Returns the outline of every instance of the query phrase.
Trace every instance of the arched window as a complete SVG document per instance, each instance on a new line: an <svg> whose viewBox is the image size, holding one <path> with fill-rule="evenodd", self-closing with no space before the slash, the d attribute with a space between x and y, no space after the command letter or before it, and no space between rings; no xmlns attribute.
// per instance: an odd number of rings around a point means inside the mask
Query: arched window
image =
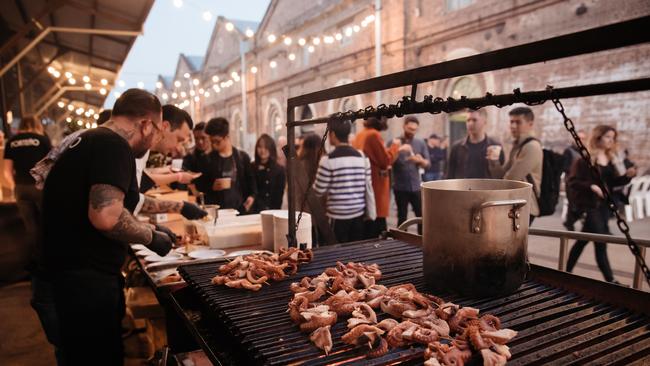
<svg viewBox="0 0 650 366"><path fill-rule="evenodd" d="M450 93L452 98L459 99L463 96L470 98L474 98L479 97L483 94L480 86L475 77L461 77L454 82ZM449 122L448 131L449 141L452 143L462 138L467 135L466 124L467 114L463 112L458 112L456 113L449 114Z"/></svg>
<svg viewBox="0 0 650 366"><path fill-rule="evenodd" d="M350 110L355 111L359 109L360 108L357 104L354 98L350 97L345 97L347 98L342 99L339 110L342 112L345 112ZM357 120L352 124L351 133L352 134L356 134L357 130L357 124L361 123L361 122Z"/></svg>
<svg viewBox="0 0 650 366"><path fill-rule="evenodd" d="M281 113L279 109L275 105L271 105L268 114L268 118L269 124L272 130L272 134L275 139L284 134L284 121Z"/></svg>
<svg viewBox="0 0 650 366"><path fill-rule="evenodd" d="M301 109L300 114L300 120L305 120L314 118L313 117L313 112L310 106L305 106ZM301 135L311 133L315 131L315 125L304 125L300 127L300 133Z"/></svg>

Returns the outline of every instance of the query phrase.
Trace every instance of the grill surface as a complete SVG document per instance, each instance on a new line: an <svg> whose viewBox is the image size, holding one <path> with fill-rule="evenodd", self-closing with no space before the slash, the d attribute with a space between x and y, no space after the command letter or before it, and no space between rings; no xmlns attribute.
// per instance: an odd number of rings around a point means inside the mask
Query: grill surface
<svg viewBox="0 0 650 366"><path fill-rule="evenodd" d="M418 246L395 240L383 240L315 249L314 261L300 267L298 274L280 282L275 282L256 293L212 285L211 278L216 275L219 263L207 263L182 266L179 271L193 293L198 296L204 320L210 321L212 332L219 335L221 345L205 343L205 346L227 348L236 363L277 365L292 364L319 365L336 363L374 365L402 362L408 364L423 364L423 347L392 349L384 358L366 359L362 350L342 343L339 338L346 332L346 322L340 319L331 331L334 346L328 357L311 344L306 334L300 333L285 311L292 295L288 285L304 276L315 276L338 261L354 261L379 264L383 275L379 283L388 286L411 282L421 291L432 293L426 289L422 277L422 252ZM509 344L513 356L508 365L577 364L604 365L650 365L650 316L607 304L544 283L538 280L528 280L514 293L505 297L479 299L441 293L435 293L447 300L466 306L478 307L482 312L497 315L505 327L517 330L520 334ZM208 339L207 329L198 331Z"/></svg>

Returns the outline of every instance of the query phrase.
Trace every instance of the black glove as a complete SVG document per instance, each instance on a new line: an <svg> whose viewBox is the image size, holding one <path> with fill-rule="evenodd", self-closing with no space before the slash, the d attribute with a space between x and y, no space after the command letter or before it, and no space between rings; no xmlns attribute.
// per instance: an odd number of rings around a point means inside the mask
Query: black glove
<svg viewBox="0 0 650 366"><path fill-rule="evenodd" d="M168 235L174 244L177 240L177 237L175 233L172 230L165 226L155 224L155 230L158 231L162 232Z"/></svg>
<svg viewBox="0 0 650 366"><path fill-rule="evenodd" d="M185 201L184 200L183 206L180 212L182 216L183 216L187 219L192 220L196 220L205 217L208 213L195 204Z"/></svg>
<svg viewBox="0 0 650 366"><path fill-rule="evenodd" d="M164 256L168 254L172 247L172 242L170 237L166 233L156 230L152 230L152 240L148 247L149 249L153 251L160 256Z"/></svg>

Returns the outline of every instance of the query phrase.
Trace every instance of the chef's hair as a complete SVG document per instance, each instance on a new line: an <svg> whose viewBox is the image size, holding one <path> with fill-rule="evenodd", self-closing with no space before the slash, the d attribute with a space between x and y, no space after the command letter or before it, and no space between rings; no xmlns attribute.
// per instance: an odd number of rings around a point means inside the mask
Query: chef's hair
<svg viewBox="0 0 650 366"><path fill-rule="evenodd" d="M195 125L194 126L193 131L204 131L206 127L206 122L200 122Z"/></svg>
<svg viewBox="0 0 650 366"><path fill-rule="evenodd" d="M229 135L229 124L228 120L222 117L217 117L209 120L207 124L205 129L205 133L211 136L216 136L225 137Z"/></svg>
<svg viewBox="0 0 650 366"><path fill-rule="evenodd" d="M147 117L153 114L157 115L161 113L162 108L160 102L156 96L147 91L136 88L132 88L127 90L116 100L112 109L112 117L140 118Z"/></svg>
<svg viewBox="0 0 650 366"><path fill-rule="evenodd" d="M110 109L106 109L99 113L99 117L96 122L98 126L100 126L107 122L109 120L110 120L112 114L112 110Z"/></svg>
<svg viewBox="0 0 650 366"><path fill-rule="evenodd" d="M526 120L530 121L534 121L534 114L532 110L528 107L516 107L511 110L510 109L509 115L511 116L515 115L519 116L523 116Z"/></svg>
<svg viewBox="0 0 650 366"><path fill-rule="evenodd" d="M408 124L409 123L415 123L418 125L420 124L419 120L416 116L412 115L411 115L404 117L404 125Z"/></svg>
<svg viewBox="0 0 650 366"><path fill-rule="evenodd" d="M335 120L329 122L328 125L329 131L332 132L341 143L348 143L348 137L351 131L351 121L347 120Z"/></svg>
<svg viewBox="0 0 650 366"><path fill-rule="evenodd" d="M187 124L191 131L193 129L194 125L193 121L191 117L188 112L173 105L167 104L162 107L162 111L163 121L168 121L171 126L171 131L181 128L183 124Z"/></svg>

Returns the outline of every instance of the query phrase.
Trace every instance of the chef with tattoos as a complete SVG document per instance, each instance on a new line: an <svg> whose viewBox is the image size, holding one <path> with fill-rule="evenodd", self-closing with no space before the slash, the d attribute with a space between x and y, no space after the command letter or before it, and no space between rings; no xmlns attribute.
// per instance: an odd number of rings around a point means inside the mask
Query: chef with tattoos
<svg viewBox="0 0 650 366"><path fill-rule="evenodd" d="M139 199L135 168L135 158L140 157L161 139L163 134L161 104L154 95L139 89L130 89L123 93L115 103L110 121L98 128L85 132L69 145L56 162L46 180L43 195L44 263L46 274L52 278L54 301L58 323L59 345L63 363L71 365L97 363L112 365L123 365L123 348L121 334L121 321L124 314L123 279L120 270L127 252L127 243L142 243L161 256L167 254L173 245L169 235L135 219L132 213ZM144 202L141 212L172 210L182 203L159 201Z"/></svg>

